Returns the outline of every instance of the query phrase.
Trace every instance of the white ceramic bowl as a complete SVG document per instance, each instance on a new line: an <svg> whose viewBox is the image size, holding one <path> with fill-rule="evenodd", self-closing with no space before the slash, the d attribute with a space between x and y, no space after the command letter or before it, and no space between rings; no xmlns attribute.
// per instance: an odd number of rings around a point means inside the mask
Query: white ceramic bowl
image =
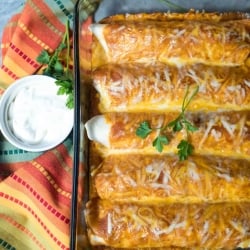
<svg viewBox="0 0 250 250"><path fill-rule="evenodd" d="M59 144L68 136L72 129L73 125L73 109L68 109L66 106L66 95L57 95L58 86L56 86L54 78L42 75L30 75L17 80L6 89L0 100L0 125L1 131L4 136L10 143L19 148L27 151L36 152L44 151L52 148Z"/></svg>

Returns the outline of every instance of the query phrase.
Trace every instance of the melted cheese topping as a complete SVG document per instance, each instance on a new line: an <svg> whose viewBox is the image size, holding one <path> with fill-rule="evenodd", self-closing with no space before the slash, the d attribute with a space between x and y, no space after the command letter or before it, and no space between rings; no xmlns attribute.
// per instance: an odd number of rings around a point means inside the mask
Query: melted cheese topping
<svg viewBox="0 0 250 250"><path fill-rule="evenodd" d="M199 93L192 101L192 105L190 105L189 110L204 110L208 111L223 110L250 110L250 80L248 71L244 68L218 67L210 67L203 65L184 66L179 68L174 66L167 66L163 64L156 63L151 65L131 64L116 65L111 64L100 67L93 72L93 77L94 85L100 96L100 102L99 107L102 112L116 112L125 111L129 112L154 111L161 111L165 112L170 111L177 110L181 107L187 86L199 86Z"/></svg>
<svg viewBox="0 0 250 250"><path fill-rule="evenodd" d="M99 197L109 200L116 200L128 202L135 201L151 203L180 202L215 202L246 201L250 202L250 184L249 180L250 176L250 161L244 160L234 160L226 158L206 157L193 156L188 159L190 160L181 162L174 156L166 157L161 155L155 156L143 155L111 155L106 158L97 169L92 172L92 176L94 180L96 189Z"/></svg>
<svg viewBox="0 0 250 250"><path fill-rule="evenodd" d="M250 112L246 111L242 112L226 112L204 113L187 113L188 120L194 124L199 130L190 134L190 139L195 149L195 154L222 156L232 158L236 157L250 159L250 142L249 138L250 130ZM103 127L107 127L106 134L102 132L101 136L109 143L103 145L108 147L104 148L99 144L97 144L97 148L103 155L136 153L143 154L159 154L152 145L153 140L158 136L159 130L154 130L147 138L142 139L136 135L135 131L143 121L149 121L152 128L158 128L169 123L177 117L179 113L156 114L136 113L108 113L102 116L101 122ZM169 154L176 153L178 143L187 136L183 130L175 133L169 144L164 146L163 153ZM101 138L97 137L93 140L100 142ZM98 129L98 127L93 124L93 129ZM98 133L92 133L98 136Z"/></svg>
<svg viewBox="0 0 250 250"><path fill-rule="evenodd" d="M249 34L247 29L248 21L243 22L239 21L227 21L218 23L205 21L193 21L149 22L144 22L128 23L128 22L104 24L92 24L92 31L95 36L93 49L92 64L94 68L107 63L141 62L145 63L158 61L164 63L177 63L180 65L188 63L202 63L212 65L227 65L232 66L245 64L250 52L249 38ZM103 56L100 56L101 47L107 60L103 62Z"/></svg>
<svg viewBox="0 0 250 250"><path fill-rule="evenodd" d="M249 247L250 214L250 203L241 203L197 204L173 203L162 205L141 205L134 203L112 203L106 200L91 200L87 206L87 221L91 227L89 230L93 245L98 244L100 240L94 241L95 237L101 238L104 245L108 245L114 247L128 248L137 247L171 247L180 247L193 248L199 246L206 248L213 246L213 250L223 248L230 249L244 244L246 248ZM108 232L108 228L113 229Z"/></svg>
<svg viewBox="0 0 250 250"><path fill-rule="evenodd" d="M99 23L91 26L93 37L91 62L85 59L92 67L93 84L98 93L100 115L91 119L85 126L90 139L89 160L91 171L90 200L87 205L85 215L89 238L92 245L102 245L119 248L135 249L155 247L165 249L175 247L217 249L234 249L238 247L250 248L250 186L250 164L250 94L249 63L250 41L249 30L250 24L248 15L239 13L198 13L192 12L182 14L178 13L130 14L107 17ZM185 161L179 161L176 156L177 146L182 139L187 139L185 131L170 133L171 141L160 154L151 144L159 133L156 129L145 139L138 138L135 132L141 122L148 121L153 128L158 128L175 119L179 115L187 86L191 88L199 85L199 91L192 101L186 114L188 120L198 127L198 131L189 134L189 138L195 149L194 154Z"/></svg>
<svg viewBox="0 0 250 250"><path fill-rule="evenodd" d="M123 14L118 14L106 17L99 22L104 23L112 23L116 22L117 23L126 21L127 22L136 22L140 21L149 22L156 22L154 21L163 22L177 20L181 21L192 20L201 21L218 22L230 20L242 20L250 18L248 13L234 12L227 12L223 13L211 12L208 13L204 11L201 11L192 9L185 13L166 12L168 13L161 12L149 13L137 13L133 14L129 13Z"/></svg>

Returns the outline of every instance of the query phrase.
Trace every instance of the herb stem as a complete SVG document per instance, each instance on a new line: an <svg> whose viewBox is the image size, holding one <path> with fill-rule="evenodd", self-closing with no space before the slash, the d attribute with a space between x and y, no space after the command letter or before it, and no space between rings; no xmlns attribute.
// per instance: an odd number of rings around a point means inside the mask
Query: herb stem
<svg viewBox="0 0 250 250"><path fill-rule="evenodd" d="M62 44L66 44L67 51L66 54L66 58L69 58L70 56L70 46L69 31L69 20L67 19L65 26L65 32L62 40ZM66 72L68 72L69 68L69 60L66 60Z"/></svg>
<svg viewBox="0 0 250 250"><path fill-rule="evenodd" d="M196 86L195 90L193 91L189 99L188 97L189 91L189 86L187 86L187 89L183 100L182 109L182 114L183 114L189 105L193 98L198 92L199 88L199 86ZM187 99L188 98L188 101Z"/></svg>
<svg viewBox="0 0 250 250"><path fill-rule="evenodd" d="M59 95L67 95L66 106L70 109L74 107L73 86L73 75L70 68L70 60L71 62L70 52L71 48L70 43L70 37L69 20L66 21L65 27L65 31L61 42L55 50L51 55L44 49L37 58L37 61L42 64L48 66L43 69L43 74L56 78L55 84L59 87L57 93Z"/></svg>
<svg viewBox="0 0 250 250"><path fill-rule="evenodd" d="M67 58L70 58L70 45L69 30L69 21L67 18L66 27L66 31L65 33L67 45ZM69 60L66 60L66 72L70 71L69 70Z"/></svg>
<svg viewBox="0 0 250 250"><path fill-rule="evenodd" d="M179 158L181 160L186 160L192 153L194 149L193 145L189 142L190 132L194 132L199 129L191 123L185 116L186 110L190 103L198 92L199 88L197 85L190 95L189 92L189 86L187 86L186 92L183 100L180 114L175 119L160 127L156 128L152 128L149 123L150 122L145 121L140 124L136 131L136 135L144 139L149 135L152 131L159 130L157 137L153 140L153 146L158 150L156 151L162 152L164 145L167 145L169 143L169 139L166 134L169 130L169 132L178 132L184 129L186 133L186 139L182 139L178 146L177 145Z"/></svg>

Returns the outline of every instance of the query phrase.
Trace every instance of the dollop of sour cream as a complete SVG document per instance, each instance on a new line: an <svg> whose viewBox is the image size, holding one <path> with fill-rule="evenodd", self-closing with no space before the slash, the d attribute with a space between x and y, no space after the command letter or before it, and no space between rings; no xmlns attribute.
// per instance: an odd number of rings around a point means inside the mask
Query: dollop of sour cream
<svg viewBox="0 0 250 250"><path fill-rule="evenodd" d="M65 134L73 124L73 111L67 108L65 104L66 102L66 97L57 95L58 86L53 83L44 81L46 82L41 82L30 84L19 90L13 100L9 105L8 112L8 122L11 129L17 138L28 144L36 144L41 143L46 144L50 144L59 140L62 136L66 136Z"/></svg>

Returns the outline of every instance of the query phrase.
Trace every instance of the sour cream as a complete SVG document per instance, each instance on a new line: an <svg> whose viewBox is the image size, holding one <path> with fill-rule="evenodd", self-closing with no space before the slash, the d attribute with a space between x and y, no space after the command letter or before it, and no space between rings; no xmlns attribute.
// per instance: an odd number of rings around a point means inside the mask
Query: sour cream
<svg viewBox="0 0 250 250"><path fill-rule="evenodd" d="M45 82L38 84L34 84L21 89L14 99L10 104L8 112L8 120L10 127L15 135L21 140L30 144L35 144L43 142L48 144L57 140L61 137L64 132L64 126L67 127L71 126L72 120L72 111L65 109L65 99L56 95L57 87Z"/></svg>
<svg viewBox="0 0 250 250"><path fill-rule="evenodd" d="M57 95L58 87L55 83L55 79L44 76L30 76L21 81L21 82L11 89L8 94L8 101L4 101L6 107L4 112L6 112L6 119L5 126L1 126L8 138L10 130L17 140L12 138L10 143L15 144L23 142L25 146L16 145L27 150L32 149L29 151L39 151L39 148L45 150L59 144L70 132L73 126L73 110L66 108L66 95Z"/></svg>

